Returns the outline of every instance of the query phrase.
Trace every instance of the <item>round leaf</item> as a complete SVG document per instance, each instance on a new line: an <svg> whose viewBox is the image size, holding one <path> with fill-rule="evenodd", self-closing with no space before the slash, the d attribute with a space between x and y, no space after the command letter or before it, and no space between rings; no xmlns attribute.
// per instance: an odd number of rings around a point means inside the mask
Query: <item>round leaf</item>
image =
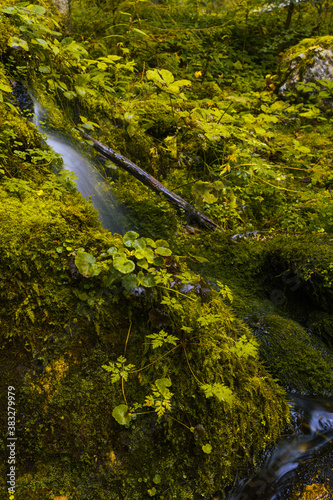
<svg viewBox="0 0 333 500"><path fill-rule="evenodd" d="M80 251L78 251L76 256L75 259L75 264L81 274L86 277L91 277L99 275L101 271L97 263L96 265L95 263L96 260L94 256L88 253Z"/></svg>
<svg viewBox="0 0 333 500"><path fill-rule="evenodd" d="M133 241L132 247L136 249L144 249L146 246L146 242L145 238L140 238Z"/></svg>
<svg viewBox="0 0 333 500"><path fill-rule="evenodd" d="M169 243L165 240L161 239L155 242L156 247L169 247Z"/></svg>
<svg viewBox="0 0 333 500"><path fill-rule="evenodd" d="M115 258L113 262L113 264L114 268L124 274L132 273L135 269L135 265L133 261L129 260L124 256L120 256L116 258Z"/></svg>
<svg viewBox="0 0 333 500"><path fill-rule="evenodd" d="M142 248L144 249L139 249L135 251L135 257L139 259L146 259L149 263L153 263L154 259L154 253L152 249L148 248Z"/></svg>
<svg viewBox="0 0 333 500"><path fill-rule="evenodd" d="M141 259L137 261L137 265L145 269L148 269L149 266L147 260L145 259Z"/></svg>
<svg viewBox="0 0 333 500"><path fill-rule="evenodd" d="M202 446L202 449L204 453L209 454L210 454L212 450L212 446L208 443L207 444Z"/></svg>
<svg viewBox="0 0 333 500"><path fill-rule="evenodd" d="M159 257L155 257L154 260L154 265L157 266L162 266L164 263L164 261L162 257L158 256Z"/></svg>
<svg viewBox="0 0 333 500"><path fill-rule="evenodd" d="M134 231L127 231L123 237L123 241L125 246L130 247L132 246L134 241L139 237L139 234Z"/></svg>
<svg viewBox="0 0 333 500"><path fill-rule="evenodd" d="M153 248L156 248L156 243L150 238L146 238L146 242L147 246L149 246Z"/></svg>
<svg viewBox="0 0 333 500"><path fill-rule="evenodd" d="M144 276L140 279L140 283L145 287L149 288L155 286L156 284L155 280L152 274L149 273L148 275Z"/></svg>
<svg viewBox="0 0 333 500"><path fill-rule="evenodd" d="M117 253L118 252L118 248L114 247L110 247L107 251L107 252L109 255L113 255Z"/></svg>
<svg viewBox="0 0 333 500"><path fill-rule="evenodd" d="M172 255L172 251L168 248L164 247L159 247L155 249L155 253L158 253L156 254L164 256L168 256Z"/></svg>
<svg viewBox="0 0 333 500"><path fill-rule="evenodd" d="M112 415L120 425L126 425L130 423L131 419L131 417L128 412L128 408L126 404L121 404L114 408Z"/></svg>

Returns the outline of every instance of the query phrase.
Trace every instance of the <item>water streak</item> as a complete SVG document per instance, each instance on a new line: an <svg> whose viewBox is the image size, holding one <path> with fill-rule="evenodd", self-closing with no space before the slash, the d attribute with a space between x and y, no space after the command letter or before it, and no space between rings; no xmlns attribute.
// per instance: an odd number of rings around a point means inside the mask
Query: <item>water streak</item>
<svg viewBox="0 0 333 500"><path fill-rule="evenodd" d="M290 402L292 414L296 423L295 433L281 441L266 461L261 471L249 479L238 484L229 496L227 500L275 500L286 497L286 491L292 492L295 479L293 474L298 467L309 459L315 457L319 451L333 441L333 401L313 398L293 397Z"/></svg>
<svg viewBox="0 0 333 500"><path fill-rule="evenodd" d="M92 164L92 163L85 158L82 153L77 150L67 142L65 138L61 138L41 124L44 112L38 102L34 101L35 116L34 121L40 132L45 134L47 143L54 151L63 157L64 168L76 174L77 178L75 181L78 191L87 199L91 199L93 206L99 213L99 218L105 228L113 232L124 234L126 223L125 216L118 203L107 182Z"/></svg>

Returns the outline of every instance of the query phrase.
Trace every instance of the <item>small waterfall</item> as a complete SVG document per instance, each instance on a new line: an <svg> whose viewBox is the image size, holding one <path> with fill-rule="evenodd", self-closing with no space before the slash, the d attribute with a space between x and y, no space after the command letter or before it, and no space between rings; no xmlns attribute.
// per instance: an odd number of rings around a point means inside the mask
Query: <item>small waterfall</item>
<svg viewBox="0 0 333 500"><path fill-rule="evenodd" d="M34 112L35 116L34 121L40 132L46 135L46 142L55 152L60 154L63 158L64 168L76 174L77 178L75 181L78 191L87 199L91 199L93 206L99 213L99 217L104 227L112 232L116 232L122 234L126 231L126 221L125 216L118 203L107 182L90 162L64 138L58 136L53 132L44 127L42 120L44 111L37 101L34 100Z"/></svg>

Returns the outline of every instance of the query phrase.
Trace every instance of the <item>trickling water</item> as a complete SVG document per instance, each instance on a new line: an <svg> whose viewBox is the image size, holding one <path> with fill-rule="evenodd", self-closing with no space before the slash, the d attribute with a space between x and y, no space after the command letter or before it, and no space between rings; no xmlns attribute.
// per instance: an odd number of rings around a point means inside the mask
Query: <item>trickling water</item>
<svg viewBox="0 0 333 500"><path fill-rule="evenodd" d="M316 461L316 456L328 445L333 442L333 401L320 399L300 397L293 397L291 402L291 411L296 423L296 430L293 435L286 438L278 445L270 456L259 474L239 484L227 498L231 500L286 500L295 486L296 478L295 471L303 465L306 472L306 464L311 462L310 478L315 475L316 469L313 465ZM333 464L328 463L328 471L332 469ZM297 478L302 481L303 470Z"/></svg>
<svg viewBox="0 0 333 500"><path fill-rule="evenodd" d="M99 217L104 227L112 232L123 234L125 230L126 223L125 216L120 207L107 182L89 161L63 138L60 138L43 126L42 121L43 110L38 102L34 101L34 106L35 116L34 121L39 130L46 135L46 142L55 152L60 154L63 158L64 168L78 175L75 183L79 192L87 199L91 198L92 203L94 207L99 213Z"/></svg>

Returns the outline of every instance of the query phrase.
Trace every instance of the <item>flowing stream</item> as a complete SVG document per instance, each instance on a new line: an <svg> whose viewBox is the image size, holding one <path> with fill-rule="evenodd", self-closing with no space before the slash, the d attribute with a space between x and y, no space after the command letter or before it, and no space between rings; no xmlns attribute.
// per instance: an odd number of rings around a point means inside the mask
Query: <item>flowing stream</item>
<svg viewBox="0 0 333 500"><path fill-rule="evenodd" d="M116 198L112 192L108 183L97 170L90 161L89 161L64 138L58 136L43 125L43 117L44 111L37 101L34 101L34 122L38 128L46 137L46 142L54 151L63 157L64 168L76 174L77 179L74 181L79 192L87 199L91 199L93 206L99 213L99 217L104 227L112 232L124 234L126 226L126 221L125 216Z"/></svg>
<svg viewBox="0 0 333 500"><path fill-rule="evenodd" d="M319 481L327 480L332 483L333 479L333 452L332 448L333 440L333 400L296 396L292 396L289 400L292 415L295 422L295 432L277 444L258 474L242 482L236 486L227 498L229 500L289 500L296 485L311 484L320 468L323 475ZM327 496L310 496L311 499L321 498L328 499L332 498L327 491Z"/></svg>

